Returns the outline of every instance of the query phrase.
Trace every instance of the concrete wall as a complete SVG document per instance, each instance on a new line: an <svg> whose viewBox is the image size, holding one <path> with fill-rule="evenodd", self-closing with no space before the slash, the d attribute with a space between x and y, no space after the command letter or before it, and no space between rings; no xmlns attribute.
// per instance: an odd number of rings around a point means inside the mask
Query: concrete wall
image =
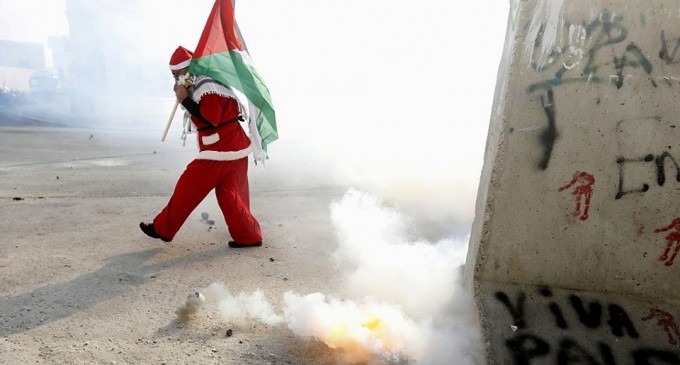
<svg viewBox="0 0 680 365"><path fill-rule="evenodd" d="M680 27L680 2L676 0L512 0L505 49L500 68L465 275L477 299L490 364L680 364L680 334L675 317L680 315L680 257L673 259L680 244Z"/></svg>

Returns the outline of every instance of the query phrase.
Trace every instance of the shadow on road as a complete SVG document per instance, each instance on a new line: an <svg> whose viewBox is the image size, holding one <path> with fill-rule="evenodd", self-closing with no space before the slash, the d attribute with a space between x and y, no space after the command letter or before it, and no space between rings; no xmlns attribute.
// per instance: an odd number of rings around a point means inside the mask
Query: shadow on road
<svg viewBox="0 0 680 365"><path fill-rule="evenodd" d="M142 266L144 262L151 258L161 251L160 247L142 251L123 254L109 258L107 264L96 271L80 276L68 282L48 285L24 294L0 298L0 337L6 336L30 330L39 326L65 318L100 303L129 292L140 285L154 278L157 273L170 268L186 265L195 262L207 261L228 255L225 249L202 252L192 256L182 257L151 265Z"/></svg>

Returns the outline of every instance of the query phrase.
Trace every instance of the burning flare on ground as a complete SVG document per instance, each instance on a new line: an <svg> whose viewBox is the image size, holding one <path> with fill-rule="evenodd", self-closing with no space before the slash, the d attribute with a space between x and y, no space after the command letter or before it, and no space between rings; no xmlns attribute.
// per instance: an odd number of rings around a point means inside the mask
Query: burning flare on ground
<svg viewBox="0 0 680 365"><path fill-rule="evenodd" d="M405 356L410 357L417 357L422 348L422 333L419 325L407 317L396 307L392 306L369 299L359 302L329 298L320 293L301 296L288 291L284 296L285 308L285 317L288 322L288 327L299 336L305 338L317 338L333 349L341 349L357 357L363 358L378 355L384 359L393 361L398 360Z"/></svg>

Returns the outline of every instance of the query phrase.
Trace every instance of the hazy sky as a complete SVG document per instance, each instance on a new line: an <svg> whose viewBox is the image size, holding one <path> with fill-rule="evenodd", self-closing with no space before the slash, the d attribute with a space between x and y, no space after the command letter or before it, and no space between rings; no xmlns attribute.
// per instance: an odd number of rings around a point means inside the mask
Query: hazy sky
<svg viewBox="0 0 680 365"><path fill-rule="evenodd" d="M431 220L453 221L466 228L471 222L499 62L504 40L509 8L508 0L488 0L457 2L448 0L354 0L338 1L302 0L251 0L236 2L236 16L256 67L269 87L274 102L281 139L270 146L271 166L288 159L311 166L317 163L332 167L333 177L396 202L401 201L402 207ZM150 57L140 56L140 62L158 62L157 68L165 70L171 53L180 44L192 49L197 43L214 0L168 1L140 0L140 12L119 15L115 23L120 26L119 32L135 40ZM64 12L65 0L0 0L0 39L41 42L48 36L68 32ZM303 156L292 156L287 149L303 141L309 147ZM168 86L168 100L173 96Z"/></svg>
<svg viewBox="0 0 680 365"><path fill-rule="evenodd" d="M52 35L62 35L68 32L67 22L64 14L65 0L0 0L0 39L12 40L16 41L41 43L46 41L47 36Z"/></svg>

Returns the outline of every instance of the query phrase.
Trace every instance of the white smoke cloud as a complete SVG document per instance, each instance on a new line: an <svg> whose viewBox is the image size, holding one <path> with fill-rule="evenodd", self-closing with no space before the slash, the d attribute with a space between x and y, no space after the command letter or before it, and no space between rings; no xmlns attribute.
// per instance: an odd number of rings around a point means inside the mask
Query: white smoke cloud
<svg viewBox="0 0 680 365"><path fill-rule="evenodd" d="M341 263L341 267L351 268L347 275L347 295L354 297L374 295L383 300L399 303L408 314L417 318L422 318L431 313L441 312L452 297L459 266L464 263L467 241L447 239L433 244L413 237L413 226L408 219L394 210L382 207L376 199L366 194L351 190L340 202L333 203L332 216L340 243L336 256Z"/></svg>
<svg viewBox="0 0 680 365"><path fill-rule="evenodd" d="M254 320L270 325L284 324L300 338L314 338L322 341L332 348L342 349L354 361L372 361L378 359L395 364L407 361L420 365L448 365L454 357L458 364L482 364L481 334L475 320L474 305L469 293L462 288L460 280L460 269L465 259L466 241L448 239L433 243L411 237L409 220L395 210L385 207L375 198L365 193L351 191L332 205L332 218L338 239L338 249L334 254L340 267L345 270L342 298L319 293L301 294L287 291L283 297L283 313L277 314L259 289L253 293L233 295L223 284L214 283L202 291L207 303L216 307L224 320L242 324Z"/></svg>
<svg viewBox="0 0 680 365"><path fill-rule="evenodd" d="M273 306L266 299L262 290L257 290L250 294L244 293L233 295L223 283L213 283L206 288L201 292L205 296L206 304L211 305L217 309L223 320L238 325L244 325L249 322L255 320L268 325L276 325L282 322L281 316L275 313Z"/></svg>

